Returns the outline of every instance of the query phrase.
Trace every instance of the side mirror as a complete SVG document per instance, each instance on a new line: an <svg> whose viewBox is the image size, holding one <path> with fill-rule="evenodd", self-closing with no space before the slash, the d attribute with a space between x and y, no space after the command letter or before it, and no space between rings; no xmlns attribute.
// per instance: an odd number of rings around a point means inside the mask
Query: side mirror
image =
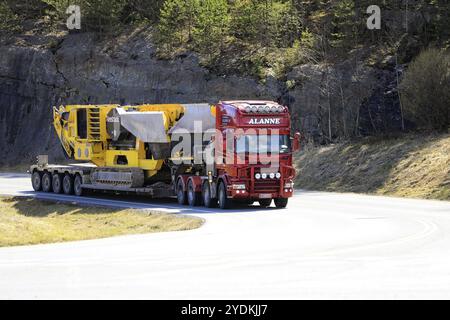
<svg viewBox="0 0 450 320"><path fill-rule="evenodd" d="M293 140L292 148L293 152L296 152L300 150L300 143L301 135L298 131L297 133L295 133Z"/></svg>

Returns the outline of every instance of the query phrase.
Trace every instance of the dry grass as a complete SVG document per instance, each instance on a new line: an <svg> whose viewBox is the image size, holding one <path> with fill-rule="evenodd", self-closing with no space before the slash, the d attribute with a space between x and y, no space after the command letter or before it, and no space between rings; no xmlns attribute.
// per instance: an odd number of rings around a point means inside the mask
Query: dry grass
<svg viewBox="0 0 450 320"><path fill-rule="evenodd" d="M347 143L318 148L307 149L300 153L296 161L296 166L299 172L296 182L296 187L305 189L344 192L356 192L431 199L450 200L450 134L425 136L415 135L409 135L394 139L386 140L368 139L355 143Z"/></svg>
<svg viewBox="0 0 450 320"><path fill-rule="evenodd" d="M7 246L47 243L100 238L129 234L137 234L170 231L177 231L194 229L202 226L203 220L198 218L177 215L135 210L117 210L108 208L92 207L80 207L70 204L56 203L27 198L8 198L0 197L0 247Z"/></svg>

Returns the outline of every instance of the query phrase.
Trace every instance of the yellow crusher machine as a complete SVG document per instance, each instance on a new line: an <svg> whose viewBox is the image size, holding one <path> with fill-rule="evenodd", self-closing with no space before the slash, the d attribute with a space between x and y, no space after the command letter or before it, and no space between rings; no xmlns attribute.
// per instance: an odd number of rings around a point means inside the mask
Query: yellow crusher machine
<svg viewBox="0 0 450 320"><path fill-rule="evenodd" d="M68 105L53 109L53 124L66 155L73 160L90 162L97 167L90 171L90 183L101 186L109 186L128 188L139 188L154 182L165 182L170 183L171 177L170 168L166 165L171 157L171 130L181 129L193 132L193 121L202 121L203 129L206 130L215 127L215 107L207 104L167 104L153 105L149 104L136 106L104 105Z"/></svg>

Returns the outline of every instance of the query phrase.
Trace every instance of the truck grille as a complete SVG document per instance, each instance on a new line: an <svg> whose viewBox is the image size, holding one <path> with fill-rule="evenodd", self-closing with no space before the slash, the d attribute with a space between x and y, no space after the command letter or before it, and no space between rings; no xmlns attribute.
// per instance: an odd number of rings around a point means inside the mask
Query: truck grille
<svg viewBox="0 0 450 320"><path fill-rule="evenodd" d="M254 187L254 192L271 193L275 193L279 191L280 185L280 180L255 180Z"/></svg>

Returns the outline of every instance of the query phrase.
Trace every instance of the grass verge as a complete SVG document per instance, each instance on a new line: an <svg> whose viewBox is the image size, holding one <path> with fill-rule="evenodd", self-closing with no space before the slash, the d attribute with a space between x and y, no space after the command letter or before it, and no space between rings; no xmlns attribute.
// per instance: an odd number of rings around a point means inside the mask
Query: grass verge
<svg viewBox="0 0 450 320"><path fill-rule="evenodd" d="M370 193L405 197L446 200L450 200L450 133L441 135L406 135L393 139L385 140L370 138L355 142L351 142L316 148L307 148L298 155L295 162L298 173L296 180L296 187L311 190L342 192Z"/></svg>
<svg viewBox="0 0 450 320"><path fill-rule="evenodd" d="M0 247L9 246L37 244L111 237L119 235L188 230L202 226L203 220L199 218L145 211L116 209L97 207L81 207L70 204L51 202L29 198L13 197L0 197Z"/></svg>

